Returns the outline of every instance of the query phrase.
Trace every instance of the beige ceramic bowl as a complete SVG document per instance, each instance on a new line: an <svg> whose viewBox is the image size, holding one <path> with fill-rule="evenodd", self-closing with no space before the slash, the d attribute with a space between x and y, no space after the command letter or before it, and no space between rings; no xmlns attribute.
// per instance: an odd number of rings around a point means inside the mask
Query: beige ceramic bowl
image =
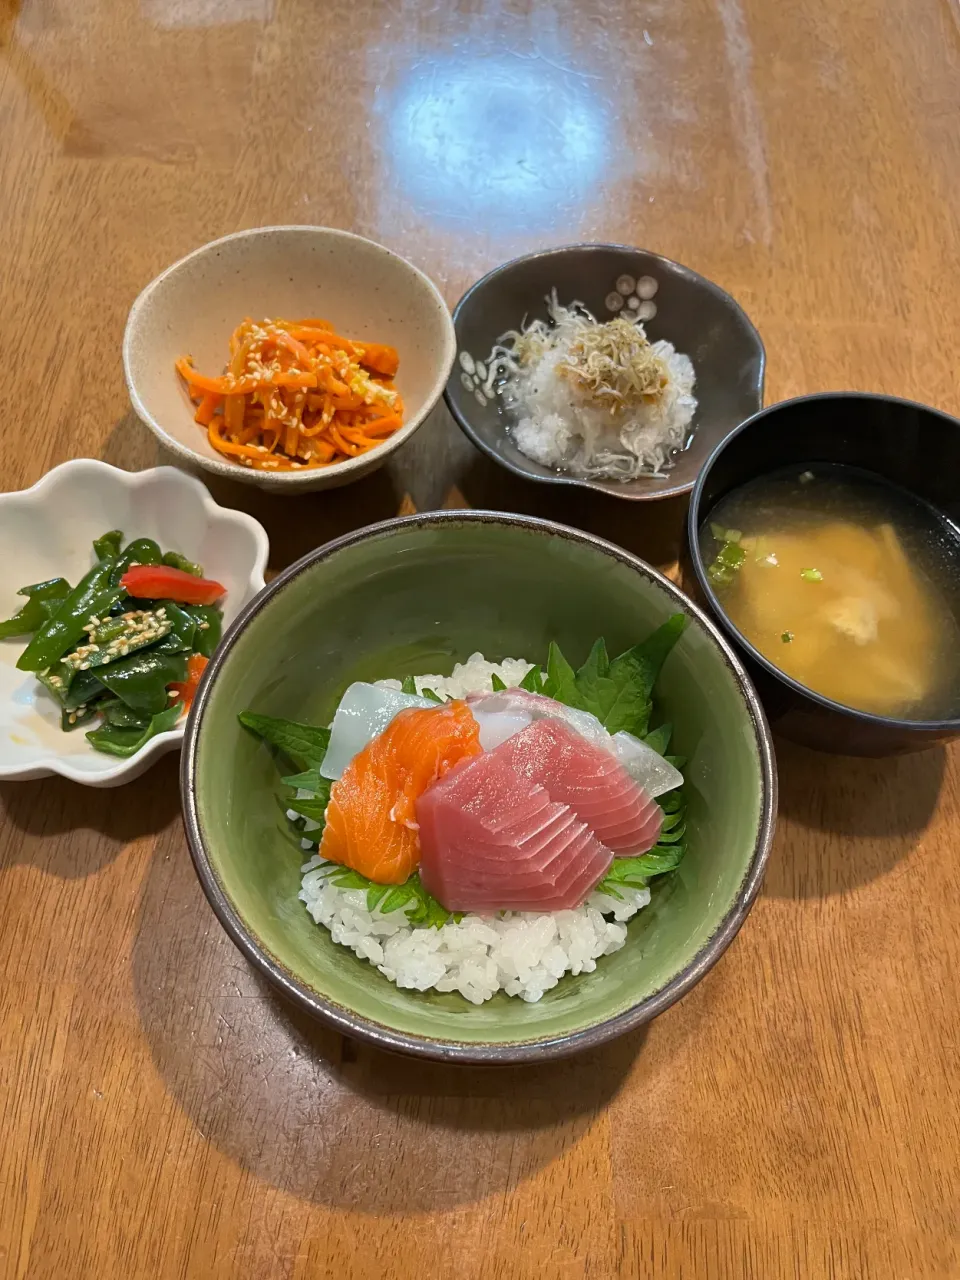
<svg viewBox="0 0 960 1280"><path fill-rule="evenodd" d="M131 401L138 416L187 467L200 467L228 478L287 492L339 487L375 470L417 430L439 398L455 358L456 342L451 316L436 286L416 267L381 245L341 230L307 226L277 226L236 233L203 246L168 268L143 290L130 310L123 342L124 371ZM205 432L193 420L194 409L173 364L180 355L191 354L198 371L219 374L226 363L229 333L247 315L257 318L321 316L330 320L343 335L394 345L401 356L397 382L406 410L404 426L372 452L325 469L272 473L249 469L222 457L208 443Z"/></svg>

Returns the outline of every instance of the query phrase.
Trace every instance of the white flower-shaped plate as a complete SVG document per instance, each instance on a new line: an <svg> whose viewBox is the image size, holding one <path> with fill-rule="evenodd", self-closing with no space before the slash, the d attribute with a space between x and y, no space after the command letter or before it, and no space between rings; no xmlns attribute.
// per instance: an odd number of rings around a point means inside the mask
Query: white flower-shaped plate
<svg viewBox="0 0 960 1280"><path fill-rule="evenodd" d="M148 537L202 565L206 575L225 584L224 623L226 627L263 585L269 546L264 528L250 516L217 505L201 482L169 466L131 474L94 459L79 459L59 465L29 490L0 494L0 617L11 617L26 601L16 593L21 586L63 575L74 585L95 563L91 542L108 529L122 529L125 539ZM166 752L181 746L183 724L150 740L137 754L125 760L93 750L82 729L67 733L61 731L59 707L31 673L19 671L15 664L28 638L0 640L0 779L25 780L57 774L86 785L111 788L136 778Z"/></svg>

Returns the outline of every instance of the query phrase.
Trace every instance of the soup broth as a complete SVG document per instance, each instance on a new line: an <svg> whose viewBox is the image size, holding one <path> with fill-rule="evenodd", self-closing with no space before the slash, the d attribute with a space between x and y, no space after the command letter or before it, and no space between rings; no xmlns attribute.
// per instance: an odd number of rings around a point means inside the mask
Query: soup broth
<svg viewBox="0 0 960 1280"><path fill-rule="evenodd" d="M921 501L878 478L851 468L819 464L795 467L754 480L723 497L699 531L700 550L712 584L732 623L770 662L799 683L839 703L879 715L922 720L950 719L960 712L960 533L948 520Z"/></svg>

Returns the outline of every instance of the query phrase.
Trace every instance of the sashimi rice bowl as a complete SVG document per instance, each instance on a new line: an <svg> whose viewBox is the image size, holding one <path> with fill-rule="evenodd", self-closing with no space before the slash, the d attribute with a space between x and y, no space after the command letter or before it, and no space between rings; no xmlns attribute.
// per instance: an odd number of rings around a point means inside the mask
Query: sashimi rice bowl
<svg viewBox="0 0 960 1280"><path fill-rule="evenodd" d="M202 688L185 755L183 783L188 833L203 886L233 939L281 988L335 1025L386 1045L448 1058L514 1061L538 1052L567 1052L644 1020L681 994L728 944L756 891L772 828L774 782L765 725L745 678L696 610L670 583L624 553L557 525L459 512L392 522L321 549L282 576L237 625ZM267 680L258 657L271 642L284 650Z"/></svg>

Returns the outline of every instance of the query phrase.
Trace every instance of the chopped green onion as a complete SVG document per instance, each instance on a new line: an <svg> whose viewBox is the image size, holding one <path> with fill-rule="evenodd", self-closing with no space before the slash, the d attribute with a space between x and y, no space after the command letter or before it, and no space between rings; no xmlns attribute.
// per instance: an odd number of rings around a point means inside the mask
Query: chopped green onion
<svg viewBox="0 0 960 1280"><path fill-rule="evenodd" d="M733 569L737 569L741 567L746 558L746 551L735 542L727 542L718 553L717 560L724 565Z"/></svg>
<svg viewBox="0 0 960 1280"><path fill-rule="evenodd" d="M786 630L781 634L781 639L783 643L789 643L793 641L794 637L794 632Z"/></svg>
<svg viewBox="0 0 960 1280"><path fill-rule="evenodd" d="M816 568L806 568L801 570L800 575L803 580L812 583L822 581L823 574Z"/></svg>

